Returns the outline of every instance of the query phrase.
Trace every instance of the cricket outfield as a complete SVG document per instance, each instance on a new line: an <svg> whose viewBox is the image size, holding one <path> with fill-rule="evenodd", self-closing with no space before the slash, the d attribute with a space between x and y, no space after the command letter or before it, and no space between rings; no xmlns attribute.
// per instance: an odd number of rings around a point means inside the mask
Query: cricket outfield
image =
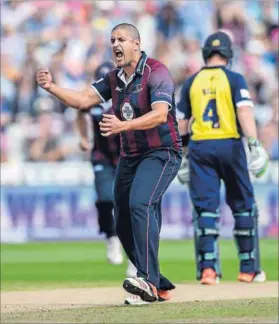
<svg viewBox="0 0 279 324"><path fill-rule="evenodd" d="M238 266L234 242L227 240L221 241L221 254L223 277L222 283L217 286L201 286L195 280L195 270L193 244L192 240L178 241L162 241L160 251L161 268L163 273L177 284L177 288L174 292L172 302L160 303L139 307L123 306L125 294L121 286L125 273L126 264L115 266L107 264L105 258L105 246L103 242L70 242L48 243L32 243L20 245L2 244L1 251L1 323L44 323L48 322L59 323L223 323L278 323L278 240L261 240L262 267L267 274L268 281L263 284L245 284L237 283Z"/></svg>

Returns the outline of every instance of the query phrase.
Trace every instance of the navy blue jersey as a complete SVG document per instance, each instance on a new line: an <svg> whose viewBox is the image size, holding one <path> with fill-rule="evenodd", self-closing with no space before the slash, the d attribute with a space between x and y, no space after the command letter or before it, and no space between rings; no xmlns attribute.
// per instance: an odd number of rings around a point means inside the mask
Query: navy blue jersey
<svg viewBox="0 0 279 324"><path fill-rule="evenodd" d="M229 70L223 66L218 66L214 67L205 67L186 81L182 89L180 101L178 105L178 109L184 119L189 119L193 116L193 122L191 126L192 140L204 140L215 139L238 138L242 136L242 132L237 117L236 108L243 106L248 106L253 107L248 88L244 77L240 74Z"/></svg>
<svg viewBox="0 0 279 324"><path fill-rule="evenodd" d="M113 166L117 165L119 155L120 147L120 139L118 134L107 137L101 135L99 123L102 119L103 113L114 114L113 109L111 105L111 101L107 102L107 103L96 106L90 110L90 114L93 126L94 141L94 145L92 150L91 159L92 163L95 164L107 162Z"/></svg>
<svg viewBox="0 0 279 324"><path fill-rule="evenodd" d="M137 156L145 153L151 150L161 148L172 148L179 151L181 146L181 140L178 131L174 93L174 82L168 70L163 64L156 60L148 58L143 51L134 74L126 83L123 69L115 69L105 75L105 77L93 83L92 86L100 96L104 102L112 98L112 101L115 114L120 120L130 120L141 116L151 111L153 103L160 102L166 102L170 107L166 123L160 125L152 129L144 130L128 131L120 133L121 147L120 155L125 156Z"/></svg>

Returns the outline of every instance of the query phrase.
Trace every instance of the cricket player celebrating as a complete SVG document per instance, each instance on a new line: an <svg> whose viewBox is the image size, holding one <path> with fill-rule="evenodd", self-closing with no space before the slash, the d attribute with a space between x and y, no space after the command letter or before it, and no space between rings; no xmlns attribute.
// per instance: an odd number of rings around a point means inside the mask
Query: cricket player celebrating
<svg viewBox="0 0 279 324"><path fill-rule="evenodd" d="M120 133L120 156L116 171L114 186L114 197L116 228L117 234L128 257L137 269L137 278L126 278L123 283L123 289L135 296L134 301L144 303L167 300L171 297L170 291L176 288L168 279L161 274L158 260L160 233L162 221L161 204L163 195L178 172L181 162L181 139L178 131L174 95L174 82L167 68L159 61L149 58L140 48L140 36L136 27L130 24L123 23L113 27L110 40L112 52L117 68L108 73L83 91L78 91L62 88L53 83L51 75L48 69L42 69L37 74L37 81L40 86L63 102L68 106L81 110L87 110L94 106L111 99L115 114L104 114L100 126L101 134L106 137Z"/></svg>
<svg viewBox="0 0 279 324"><path fill-rule="evenodd" d="M217 242L218 237L220 183L223 179L226 189L226 201L232 211L235 220L234 235L236 241L240 263L240 272L237 280L242 282L265 281L265 275L260 266L258 227L258 212L255 202L253 188L249 176L249 171L258 178L266 172L268 163L268 155L257 139L257 134L253 110L253 105L246 82L243 76L228 69L233 57L232 44L230 38L226 33L219 31L208 37L202 50L205 65L201 70L186 81L181 91L181 98L177 108L181 114L180 129L185 147L188 143L188 157L185 156L177 178L184 184L189 181L190 194L193 205L194 216L196 262L197 268L197 278L203 284L217 284L221 275ZM247 162L242 136L246 137L250 153L250 158ZM190 119L191 121L191 135L187 134Z"/></svg>

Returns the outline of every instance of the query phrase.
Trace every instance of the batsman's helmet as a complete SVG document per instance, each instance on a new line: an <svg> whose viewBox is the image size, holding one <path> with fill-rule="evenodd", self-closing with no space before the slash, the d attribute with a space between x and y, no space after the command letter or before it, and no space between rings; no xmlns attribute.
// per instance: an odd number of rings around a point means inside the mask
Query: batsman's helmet
<svg viewBox="0 0 279 324"><path fill-rule="evenodd" d="M108 61L103 63L98 66L95 72L95 79L97 80L102 78L110 71L114 68L114 67L113 63L112 63Z"/></svg>
<svg viewBox="0 0 279 324"><path fill-rule="evenodd" d="M202 47L202 52L203 58L205 62L209 58L214 54L219 54L229 60L233 59L232 42L230 38L225 32L219 31L215 33L214 33L207 38L205 42L203 49Z"/></svg>

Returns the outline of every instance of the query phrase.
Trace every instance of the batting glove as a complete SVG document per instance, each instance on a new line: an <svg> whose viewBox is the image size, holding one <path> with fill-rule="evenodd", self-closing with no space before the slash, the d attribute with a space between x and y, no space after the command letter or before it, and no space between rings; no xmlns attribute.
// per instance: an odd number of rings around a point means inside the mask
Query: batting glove
<svg viewBox="0 0 279 324"><path fill-rule="evenodd" d="M182 162L179 170L177 174L177 177L179 181L182 185L188 184L190 180L190 175L189 160L187 156L186 155L182 157Z"/></svg>
<svg viewBox="0 0 279 324"><path fill-rule="evenodd" d="M254 176L258 178L260 177L267 171L269 159L268 155L266 151L262 146L259 141L253 138L248 138L248 145L250 152L250 154L249 169Z"/></svg>

